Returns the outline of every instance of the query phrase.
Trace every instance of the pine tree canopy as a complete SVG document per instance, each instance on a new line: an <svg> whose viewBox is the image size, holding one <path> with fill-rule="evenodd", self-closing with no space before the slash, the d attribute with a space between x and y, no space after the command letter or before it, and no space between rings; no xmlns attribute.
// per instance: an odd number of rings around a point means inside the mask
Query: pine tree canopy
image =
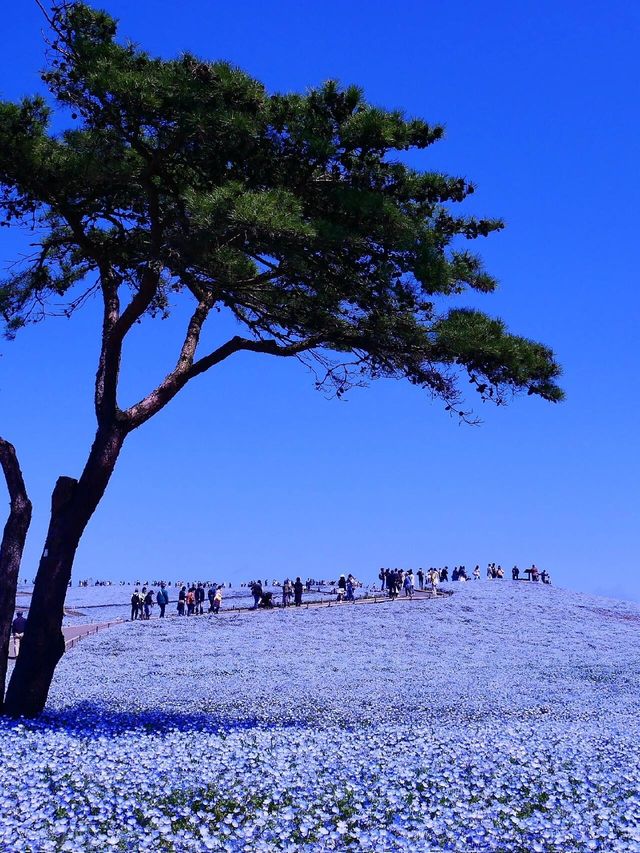
<svg viewBox="0 0 640 853"><path fill-rule="evenodd" d="M3 225L32 227L37 251L0 281L0 310L7 336L61 305L70 314L95 292L104 300L101 403L137 425L152 413L142 405L121 413L109 385L109 360L118 363L123 336L139 318L165 315L176 298L193 299L193 313L175 369L159 390L165 402L187 381L238 350L299 357L315 366L319 385L329 385L340 394L351 384L379 377L407 378L457 410L461 403L460 379L469 380L482 397L501 403L513 392L525 391L551 401L560 401L559 368L549 347L509 333L502 322L476 310L447 307L445 298L471 290L489 293L497 286L466 242L500 229L501 221L459 215L453 208L474 190L466 179L409 168L397 152L427 148L443 136L443 127L367 104L360 89L329 82L304 94L268 94L263 85L229 63L203 61L188 53L169 61L152 57L137 46L118 39L115 20L83 3L62 3L51 8L48 62L42 76L52 97L0 103L0 215ZM231 312L245 330L210 353L197 352L203 322L214 322L217 309Z"/></svg>

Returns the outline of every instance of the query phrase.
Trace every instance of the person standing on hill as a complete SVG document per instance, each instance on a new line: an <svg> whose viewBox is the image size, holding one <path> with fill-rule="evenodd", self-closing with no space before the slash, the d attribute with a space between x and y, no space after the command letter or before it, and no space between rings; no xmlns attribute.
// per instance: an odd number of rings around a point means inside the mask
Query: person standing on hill
<svg viewBox="0 0 640 853"><path fill-rule="evenodd" d="M512 579L515 581L519 579L519 569L515 564L512 570Z"/></svg>
<svg viewBox="0 0 640 853"><path fill-rule="evenodd" d="M178 595L178 599L177 608L179 616L185 616L186 593L187 595L186 586L183 585L180 590Z"/></svg>
<svg viewBox="0 0 640 853"><path fill-rule="evenodd" d="M150 620L150 615L151 609L153 606L154 596L152 587L147 592L144 598L144 616L145 620Z"/></svg>
<svg viewBox="0 0 640 853"><path fill-rule="evenodd" d="M195 610L196 614L203 615L203 606L205 598L205 591L202 583L198 583L195 592L196 606Z"/></svg>
<svg viewBox="0 0 640 853"><path fill-rule="evenodd" d="M161 581L161 586L157 593L156 600L158 604L160 610L159 617L164 619L165 615L165 608L169 602L169 598L165 583Z"/></svg>
<svg viewBox="0 0 640 853"><path fill-rule="evenodd" d="M139 603L140 605L139 590L135 589L131 597L130 604L131 602L131 613L130 617L131 621L137 620L139 615Z"/></svg>
<svg viewBox="0 0 640 853"><path fill-rule="evenodd" d="M27 623L22 611L18 611L12 625L12 633L14 644L14 654L17 659L20 651L21 640L23 639Z"/></svg>
<svg viewBox="0 0 640 853"><path fill-rule="evenodd" d="M297 576L294 586L294 602L295 606L300 606L302 602L303 586L301 579Z"/></svg>
<svg viewBox="0 0 640 853"><path fill-rule="evenodd" d="M353 602L355 601L354 590L354 583L351 574L347 580L346 589L346 600Z"/></svg>
<svg viewBox="0 0 640 853"><path fill-rule="evenodd" d="M405 596L406 597L412 598L413 590L411 581L411 577L409 573L407 573L404 579L403 584Z"/></svg>
<svg viewBox="0 0 640 853"><path fill-rule="evenodd" d="M262 585L259 580L251 583L250 586L251 591L254 601L254 605L253 609L257 609L260 603L262 596Z"/></svg>
<svg viewBox="0 0 640 853"><path fill-rule="evenodd" d="M196 603L195 594L195 586L192 585L187 592L186 597L187 612L187 616L194 615L195 609L195 601Z"/></svg>
<svg viewBox="0 0 640 853"><path fill-rule="evenodd" d="M218 586L215 591L212 607L213 609L213 613L216 614L219 612L222 600L222 586Z"/></svg>

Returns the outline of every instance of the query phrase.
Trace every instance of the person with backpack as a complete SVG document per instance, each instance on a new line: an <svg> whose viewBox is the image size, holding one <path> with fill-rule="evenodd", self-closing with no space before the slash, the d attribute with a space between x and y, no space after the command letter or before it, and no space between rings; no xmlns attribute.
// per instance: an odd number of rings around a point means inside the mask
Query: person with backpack
<svg viewBox="0 0 640 853"><path fill-rule="evenodd" d="M160 609L159 617L164 619L165 615L165 608L169 602L169 598L165 583L163 581L160 588L157 593L156 600Z"/></svg>

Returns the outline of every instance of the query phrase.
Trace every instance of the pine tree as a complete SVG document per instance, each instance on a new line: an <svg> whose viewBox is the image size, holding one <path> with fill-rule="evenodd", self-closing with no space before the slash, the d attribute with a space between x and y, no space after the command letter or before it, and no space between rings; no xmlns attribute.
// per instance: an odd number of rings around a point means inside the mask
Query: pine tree
<svg viewBox="0 0 640 853"><path fill-rule="evenodd" d="M381 377L403 378L424 389L458 417L473 421L460 392L462 378L483 398L502 405L512 393L524 391L551 401L560 400L559 368L549 347L509 333L502 322L476 310L446 307L446 299L469 290L490 293L497 283L464 243L502 228L500 220L469 217L453 211L475 188L466 179L410 168L397 152L425 149L443 136L443 127L368 104L359 88L327 83L304 94L269 94L262 84L228 63L204 61L188 53L169 61L151 57L139 47L118 40L115 20L83 3L65 2L51 7L48 64L42 76L52 97L0 103L0 208L3 226L32 223L37 252L0 283L0 312L7 336L46 317L53 300L71 315L93 292L101 294L104 312L95 390L96 436L80 478L60 477L53 493L51 518L22 649L6 696L5 713L35 715L43 709L53 673L64 648L61 633L64 599L78 543L106 488L126 436L160 411L191 380L241 351L297 358L314 367L318 386L342 395L350 386ZM117 402L123 342L135 323L166 315L175 299L191 300L193 310L173 370L149 394L125 410ZM206 353L198 346L205 321L214 322L220 310L233 315L245 330ZM71 126L56 134L50 126L56 110Z"/></svg>

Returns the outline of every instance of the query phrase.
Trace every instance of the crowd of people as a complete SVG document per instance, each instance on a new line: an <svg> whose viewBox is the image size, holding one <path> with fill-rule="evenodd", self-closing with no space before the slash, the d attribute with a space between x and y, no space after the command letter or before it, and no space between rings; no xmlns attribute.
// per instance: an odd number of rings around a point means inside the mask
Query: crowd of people
<svg viewBox="0 0 640 853"><path fill-rule="evenodd" d="M179 589L176 604L177 616L203 615L205 611L205 601L209 602L207 612L217 614L221 608L223 593L223 585L215 583L207 584L202 582L194 583L190 585L182 584ZM167 588L167 582L161 581L158 589L155 593L153 587L142 586L141 590L136 588L131 597L131 621L149 619L155 602L159 608L159 618L164 618L167 606L170 602L169 594Z"/></svg>
<svg viewBox="0 0 640 853"><path fill-rule="evenodd" d="M415 573L413 569L405 570L399 569L381 568L378 575L382 591L386 591L391 598L396 597L403 591L405 596L412 597L415 590L429 590L433 593L437 593L438 583L449 582L449 567L445 566L441 568L430 567L427 571L420 567ZM512 580L526 580L551 584L550 574L545 570L540 571L534 563L530 568L525 569L523 573L527 578L520 578L520 570L515 564L511 571ZM492 580L505 578L505 573L501 565L494 563L487 564L486 578ZM471 580L464 565L454 567L451 573L451 581L455 582ZM479 565L476 565L472 573L473 580L480 580L482 572Z"/></svg>

